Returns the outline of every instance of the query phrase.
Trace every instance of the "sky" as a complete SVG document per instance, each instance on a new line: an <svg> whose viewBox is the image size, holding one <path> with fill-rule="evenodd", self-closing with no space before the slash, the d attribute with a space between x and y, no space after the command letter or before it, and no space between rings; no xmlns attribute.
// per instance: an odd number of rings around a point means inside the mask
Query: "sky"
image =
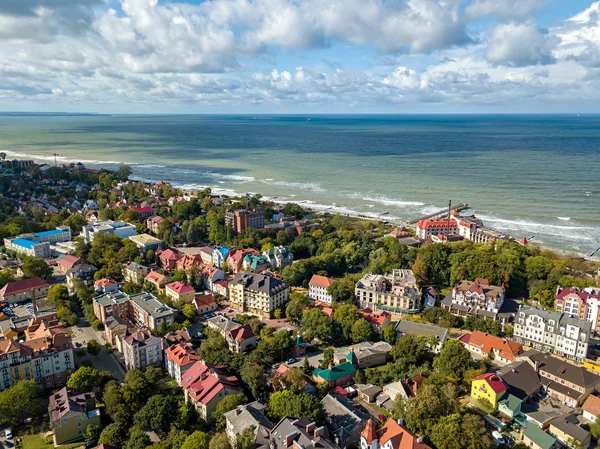
<svg viewBox="0 0 600 449"><path fill-rule="evenodd" d="M600 1L580 0L91 0L0 0L0 111L132 113L548 113L600 113Z"/></svg>

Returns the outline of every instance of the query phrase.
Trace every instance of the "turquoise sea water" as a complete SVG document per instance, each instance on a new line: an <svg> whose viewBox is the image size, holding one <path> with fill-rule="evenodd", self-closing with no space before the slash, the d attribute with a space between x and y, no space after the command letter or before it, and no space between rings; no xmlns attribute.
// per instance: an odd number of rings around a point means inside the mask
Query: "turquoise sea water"
<svg viewBox="0 0 600 449"><path fill-rule="evenodd" d="M53 162L53 152L60 154L59 161L81 161L88 165L112 168L121 163L131 164L136 177L151 180L165 180L187 187L212 186L223 192L254 192L282 200L307 202L317 208L343 212L353 211L398 221L411 219L446 206L448 200L469 202L474 212L489 226L520 238L526 236L541 244L585 254L600 246L600 116L521 115L325 116L301 116L110 116L60 117L0 117L0 149L12 157L25 157Z"/></svg>

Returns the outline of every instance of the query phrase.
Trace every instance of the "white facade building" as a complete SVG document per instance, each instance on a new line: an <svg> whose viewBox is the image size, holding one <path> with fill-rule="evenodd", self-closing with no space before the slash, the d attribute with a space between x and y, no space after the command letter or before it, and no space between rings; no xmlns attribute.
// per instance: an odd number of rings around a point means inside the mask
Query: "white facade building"
<svg viewBox="0 0 600 449"><path fill-rule="evenodd" d="M308 297L316 301L319 301L327 303L332 303L333 299L332 295L328 294L328 288L334 281L334 279L323 276L317 275L313 275L309 283L309 290Z"/></svg>
<svg viewBox="0 0 600 449"><path fill-rule="evenodd" d="M107 221L99 221L91 225L83 227L82 232L84 239L87 243L91 243L96 235L99 233L107 233L123 238L127 238L136 234L136 228L134 225L120 221L105 220Z"/></svg>
<svg viewBox="0 0 600 449"><path fill-rule="evenodd" d="M422 306L422 297L412 270L406 269L396 269L390 274L383 275L367 274L356 284L355 290L356 300L359 302L360 308L368 308L372 310L385 310L394 313L413 313L419 311Z"/></svg>

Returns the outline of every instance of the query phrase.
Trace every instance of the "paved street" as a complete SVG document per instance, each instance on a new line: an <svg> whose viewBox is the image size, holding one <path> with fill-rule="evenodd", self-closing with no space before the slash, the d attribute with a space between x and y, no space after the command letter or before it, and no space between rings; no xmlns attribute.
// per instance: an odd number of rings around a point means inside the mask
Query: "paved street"
<svg viewBox="0 0 600 449"><path fill-rule="evenodd" d="M119 363L113 354L108 353L104 345L104 341L102 337L102 333L93 329L87 322L82 321L79 325L72 327L73 333L73 342L75 346L75 354L79 351L85 351L87 347L87 342L94 339L100 343L102 347L101 353L96 357L91 356L86 352L85 356L81 357L75 357L77 365L81 365L81 361L89 360L95 368L101 371L110 371L115 378L120 382L124 381L125 372L123 368ZM77 343L81 343L81 347L77 347Z"/></svg>
<svg viewBox="0 0 600 449"><path fill-rule="evenodd" d="M308 357L309 363L311 367L315 368L319 367L322 362L323 358L323 351L316 351L318 352L307 353L305 357ZM304 356L300 356L296 363L290 364L285 363L290 367L294 367L301 368L304 362Z"/></svg>

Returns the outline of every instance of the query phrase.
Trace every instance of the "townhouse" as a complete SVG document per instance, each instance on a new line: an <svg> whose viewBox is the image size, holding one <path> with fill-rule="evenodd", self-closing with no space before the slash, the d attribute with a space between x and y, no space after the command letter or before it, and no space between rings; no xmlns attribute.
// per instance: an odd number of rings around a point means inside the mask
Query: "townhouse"
<svg viewBox="0 0 600 449"><path fill-rule="evenodd" d="M150 366L154 366L159 367L163 365L163 342L162 338L156 336L151 333L149 329L142 327L131 331L127 331L122 340L123 352L125 362L125 366L128 371L136 369L142 370Z"/></svg>
<svg viewBox="0 0 600 449"><path fill-rule="evenodd" d="M500 364L507 364L515 361L517 356L523 352L522 345L517 342L478 331L474 331L471 333L467 333L462 335L459 340L468 350L481 356L486 357Z"/></svg>
<svg viewBox="0 0 600 449"><path fill-rule="evenodd" d="M165 368L169 374L169 376L177 381L178 385L182 385L182 380L185 374L194 364L200 360L198 353L193 349L189 343L178 343L165 349Z"/></svg>
<svg viewBox="0 0 600 449"><path fill-rule="evenodd" d="M461 280L446 297L442 302L441 306L454 315L463 317L472 316L493 319L497 319L501 307L505 299L505 290L504 286L496 286L490 285L489 280L478 277L475 281Z"/></svg>
<svg viewBox="0 0 600 449"><path fill-rule="evenodd" d="M128 282L136 284L142 284L145 277L149 274L150 270L149 268L136 262L132 262L126 266L124 272L124 276L125 282Z"/></svg>

